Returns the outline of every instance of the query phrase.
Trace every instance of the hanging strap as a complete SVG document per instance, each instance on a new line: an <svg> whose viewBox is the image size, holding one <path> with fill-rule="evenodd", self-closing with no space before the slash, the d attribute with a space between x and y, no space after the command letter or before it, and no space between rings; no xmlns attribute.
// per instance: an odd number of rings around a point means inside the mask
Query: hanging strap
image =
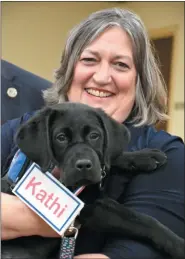
<svg viewBox="0 0 185 259"><path fill-rule="evenodd" d="M75 247L76 240L78 233L78 229L74 227L70 227L69 231L72 231L74 235L74 236L71 237L67 236L62 237L61 242L60 250L60 254L59 259L73 259Z"/></svg>
<svg viewBox="0 0 185 259"><path fill-rule="evenodd" d="M58 258L63 259L73 259L75 246L75 238L73 237L63 237L62 239L60 253L60 257Z"/></svg>

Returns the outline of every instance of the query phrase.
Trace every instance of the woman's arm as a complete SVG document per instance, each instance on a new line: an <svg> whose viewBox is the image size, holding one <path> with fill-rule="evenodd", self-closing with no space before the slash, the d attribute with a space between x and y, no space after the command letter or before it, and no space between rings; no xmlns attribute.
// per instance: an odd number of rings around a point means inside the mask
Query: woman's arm
<svg viewBox="0 0 185 259"><path fill-rule="evenodd" d="M20 199L15 196L3 193L1 193L1 225L2 239L12 239L17 237L34 235L38 235L48 237L56 237L59 235L55 231L27 206ZM13 140L16 129L20 126L22 120L23 121L31 115L27 115L20 118L16 119L6 122L1 128L1 151L2 149L1 156L1 172L3 177L3 172L6 161L10 154L12 150L13 144Z"/></svg>
<svg viewBox="0 0 185 259"><path fill-rule="evenodd" d="M152 216L168 227L178 235L183 238L185 238L184 225L185 220L184 215L184 144L179 139L168 136L162 136L159 140L151 141L149 148L159 148L167 154L168 159L166 165L153 172L150 174L142 174L133 178L124 194L119 200L124 206L146 214ZM169 258L169 255L164 255L161 251L154 249L154 247L146 243L137 241L128 237L121 238L120 236L112 235L107 235L104 248L103 248L102 253L113 259L122 259L126 258L131 259L151 259L158 258L160 259ZM116 185L119 186L119 181Z"/></svg>
<svg viewBox="0 0 185 259"><path fill-rule="evenodd" d="M26 205L18 198L15 196L3 193L1 193L1 235L3 240L16 238L19 237L24 236L39 235L45 237L59 237L59 235L41 218Z"/></svg>

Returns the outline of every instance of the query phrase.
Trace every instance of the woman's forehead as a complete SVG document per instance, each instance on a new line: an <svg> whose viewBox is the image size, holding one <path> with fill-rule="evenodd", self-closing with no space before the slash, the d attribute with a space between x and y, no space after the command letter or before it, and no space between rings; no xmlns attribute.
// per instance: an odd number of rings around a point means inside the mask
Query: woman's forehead
<svg viewBox="0 0 185 259"><path fill-rule="evenodd" d="M129 35L121 28L119 27L113 27L106 30L97 37L91 42L83 49L82 54L89 53L89 54L98 55L100 50L110 49L114 54L115 57L117 58L132 59L133 52L132 49L132 42Z"/></svg>

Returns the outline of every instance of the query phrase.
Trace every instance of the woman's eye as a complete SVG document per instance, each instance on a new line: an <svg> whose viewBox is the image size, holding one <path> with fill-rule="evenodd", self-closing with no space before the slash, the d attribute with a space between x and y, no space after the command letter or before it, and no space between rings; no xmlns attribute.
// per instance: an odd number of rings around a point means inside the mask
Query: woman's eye
<svg viewBox="0 0 185 259"><path fill-rule="evenodd" d="M124 69L122 70L126 69L129 69L129 67L126 63L122 62L119 62L115 63L116 67L120 68L118 69Z"/></svg>
<svg viewBox="0 0 185 259"><path fill-rule="evenodd" d="M95 60L97 59L93 58L88 57L90 58L86 57L88 58L83 58L80 60L86 63L92 63L97 61Z"/></svg>
<svg viewBox="0 0 185 259"><path fill-rule="evenodd" d="M91 133L90 135L90 139L93 140L97 140L99 138L99 134L97 133Z"/></svg>
<svg viewBox="0 0 185 259"><path fill-rule="evenodd" d="M63 133L61 133L56 136L57 141L61 142L59 143L68 142L68 137Z"/></svg>

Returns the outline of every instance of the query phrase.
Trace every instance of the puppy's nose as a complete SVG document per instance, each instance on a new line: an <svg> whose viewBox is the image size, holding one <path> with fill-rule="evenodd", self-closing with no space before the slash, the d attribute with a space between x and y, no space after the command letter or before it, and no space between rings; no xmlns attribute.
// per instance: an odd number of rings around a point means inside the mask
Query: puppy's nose
<svg viewBox="0 0 185 259"><path fill-rule="evenodd" d="M76 167L79 171L88 170L92 169L92 162L90 160L86 159L79 159L81 160L77 160L75 165Z"/></svg>

